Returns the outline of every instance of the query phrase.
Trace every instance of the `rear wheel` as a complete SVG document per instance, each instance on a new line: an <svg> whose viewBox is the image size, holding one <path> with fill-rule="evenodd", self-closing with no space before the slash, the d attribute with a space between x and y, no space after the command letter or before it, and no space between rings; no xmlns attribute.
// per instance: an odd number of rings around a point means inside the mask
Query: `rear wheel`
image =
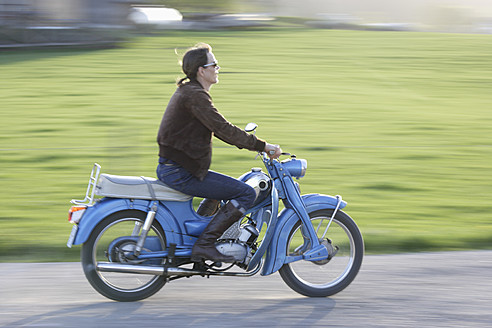
<svg viewBox="0 0 492 328"><path fill-rule="evenodd" d="M314 262L302 260L283 265L279 272L285 283L295 291L306 296L315 297L326 297L336 294L348 286L356 276L361 266L364 250L364 246L362 236L355 222L344 212L338 211L332 221L325 237L320 243L324 244L328 249L330 254L334 254L332 258ZM291 230L287 243L287 256L293 256L300 255L311 247L300 221ZM317 236L321 239L333 213L333 210L319 210L309 214L314 227L317 231Z"/></svg>
<svg viewBox="0 0 492 328"><path fill-rule="evenodd" d="M116 262L128 264L160 265L163 260L158 260L159 264L154 262L157 260L132 260L130 256L133 252L139 231L146 217L146 213L138 210L125 210L110 215L99 223L83 246L81 252L81 260L84 272L90 284L101 294L111 299L119 301L135 301L147 298L154 294L162 288L166 282L164 276L154 275L124 273L104 272L97 270L97 262ZM161 250L165 250L166 245L165 236L161 227L155 220L148 234L147 240L152 240L159 245Z"/></svg>

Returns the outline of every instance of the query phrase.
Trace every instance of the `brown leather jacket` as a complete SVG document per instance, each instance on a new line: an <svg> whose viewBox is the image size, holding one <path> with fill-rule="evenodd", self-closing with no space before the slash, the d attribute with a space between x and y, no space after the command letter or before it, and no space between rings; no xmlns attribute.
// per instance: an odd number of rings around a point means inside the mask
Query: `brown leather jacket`
<svg viewBox="0 0 492 328"><path fill-rule="evenodd" d="M159 156L176 162L198 178L203 179L207 173L210 166L212 155L212 135L229 144L255 151L264 151L265 142L235 126L225 119L214 106L210 94L195 80L179 87L171 98L162 119L158 133L157 140L159 147Z"/></svg>

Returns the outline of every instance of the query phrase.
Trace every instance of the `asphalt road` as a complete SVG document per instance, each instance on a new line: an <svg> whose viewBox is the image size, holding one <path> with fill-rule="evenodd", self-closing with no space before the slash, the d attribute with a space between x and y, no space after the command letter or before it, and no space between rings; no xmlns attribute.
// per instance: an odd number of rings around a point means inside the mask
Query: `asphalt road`
<svg viewBox="0 0 492 328"><path fill-rule="evenodd" d="M143 301L131 303L120 303L108 300L95 292L85 279L80 263L0 263L0 327L252 327L492 327L492 251L473 251L467 252L423 253L413 254L366 256L361 270L355 281L345 290L330 298L306 298L290 290L283 282L278 274L266 277L256 276L248 278L220 277L183 279L171 282L153 297Z"/></svg>

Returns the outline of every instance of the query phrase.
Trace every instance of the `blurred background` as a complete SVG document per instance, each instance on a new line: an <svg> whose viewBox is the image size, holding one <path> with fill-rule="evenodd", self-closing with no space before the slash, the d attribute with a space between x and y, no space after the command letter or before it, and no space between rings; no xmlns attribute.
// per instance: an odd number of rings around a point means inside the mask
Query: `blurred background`
<svg viewBox="0 0 492 328"><path fill-rule="evenodd" d="M311 0L301 1L285 0L253 1L239 0L213 0L205 2L196 0L156 0L152 1L102 0L0 0L0 25L2 29L0 44L4 46L22 43L46 44L96 42L101 42L113 39L117 30L139 27L194 29L201 28L217 28L262 25L274 22L274 17L285 17L298 18L297 22L310 26L328 28L387 29L470 33L490 33L492 29L492 4L487 0L417 0L413 1L393 0Z"/></svg>
<svg viewBox="0 0 492 328"><path fill-rule="evenodd" d="M104 173L154 177L157 160L156 133L163 111L182 74L178 63L187 48L198 42L210 43L221 65L220 82L211 91L216 106L233 123L241 127L252 121L259 125L257 135L308 161L308 174L300 181L302 193L341 194L348 203L346 210L361 227L368 253L383 253L492 248L491 191L492 145L491 140L492 104L492 2L484 0L372 1L330 0L206 1L42 0L0 0L0 261L78 261L78 250L65 247L72 226L66 220L71 198L83 199L93 162L101 163ZM212 169L237 177L260 164L250 152L237 150L216 139Z"/></svg>

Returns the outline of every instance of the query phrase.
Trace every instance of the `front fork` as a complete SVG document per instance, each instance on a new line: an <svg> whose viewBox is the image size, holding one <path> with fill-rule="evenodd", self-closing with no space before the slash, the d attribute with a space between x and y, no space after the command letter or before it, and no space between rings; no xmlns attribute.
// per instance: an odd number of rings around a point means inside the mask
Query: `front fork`
<svg viewBox="0 0 492 328"><path fill-rule="evenodd" d="M318 237L318 234L324 220L324 218L321 219L315 231L316 237L320 243L324 240L334 218L340 207L343 200L340 195L336 195L337 203L335 207L334 211L321 237ZM305 252L311 248L310 240L311 240L310 236L310 232L308 227L312 226L312 224L304 225L306 224L301 224L301 232L304 242L301 246L297 247L294 252L296 254L301 254Z"/></svg>
<svg viewBox="0 0 492 328"><path fill-rule="evenodd" d="M285 189L284 191L294 210L302 222L301 227L301 232L304 239L304 244L299 248L295 250L298 252L302 252L303 259L311 261L317 261L326 259L331 256L330 251L326 246L321 243L325 237L334 218L342 203L342 197L338 195L336 196L337 200L337 204L328 224L321 238L318 237L318 232L321 226L323 220L322 219L316 230L315 229L306 210L306 207L302 199L299 190L294 185L290 176L283 175Z"/></svg>

